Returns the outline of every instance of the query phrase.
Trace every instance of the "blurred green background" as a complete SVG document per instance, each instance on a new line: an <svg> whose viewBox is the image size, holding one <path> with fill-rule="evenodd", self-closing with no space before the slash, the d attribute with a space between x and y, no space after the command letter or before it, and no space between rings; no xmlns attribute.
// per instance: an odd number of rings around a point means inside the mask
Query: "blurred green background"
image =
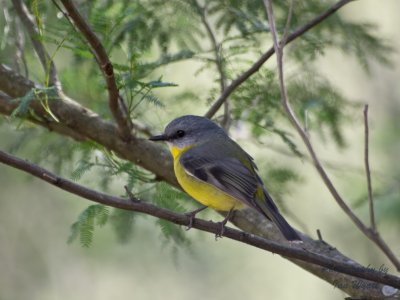
<svg viewBox="0 0 400 300"><path fill-rule="evenodd" d="M91 247L82 247L78 242L67 244L71 224L89 203L4 165L0 165L0 299L233 299L341 299L345 296L342 292L278 256L224 238L215 241L214 236L191 230L183 233L189 238L190 245L180 247L167 241L151 217L135 217L133 237L125 243L118 242L110 225L96 230ZM369 103L370 127L370 157L379 229L395 254L400 255L399 224L400 203L398 185L400 175L398 157L400 149L399 129L400 97L400 59L399 18L400 4L397 0L385 1L363 0L347 6L340 12L348 20L373 22L378 25L378 35L387 39L394 49L390 67L372 62L368 74L354 59L336 50L329 50L315 61L319 72L327 76L342 93L359 104ZM232 130L232 134L254 156L261 170L271 165L286 166L294 169L300 176L300 181L291 184L284 196L284 211L293 225L316 238L316 229L320 229L325 240L356 261L377 268L384 264L392 274L396 270L373 244L364 237L337 206L311 165L306 160L282 153L280 139L275 136L269 137L265 146L250 144L240 130ZM350 110L351 118L343 128L347 147L342 148L316 134L311 134L314 145L338 189L359 216L368 223L368 212L365 204L366 182L363 167L363 114L361 109ZM164 78L180 85L157 94L162 99L172 99L185 89L202 99L209 97L208 90L214 84L207 70L198 74L196 62L180 62L160 68L157 72ZM26 123L16 130L18 122L5 120L0 127L0 146L2 150L15 147L22 135L26 135L23 149L15 152L22 157L30 157L29 151L38 151L39 135L47 133L43 130L31 130ZM207 102L180 101L179 106L171 104L164 108L156 107L142 114L143 119L160 132L169 120L184 114L204 114ZM56 64L64 73L63 82L69 96L84 99L83 91L74 92L74 71L68 70L68 51L56 55ZM124 181L116 177L107 190L117 195L123 194ZM81 178L80 183L93 187L98 180L95 169ZM208 211L203 217L217 221L221 216ZM44 158L50 151L54 156L57 147L39 150ZM76 166L61 166L64 176ZM41 165L52 168L51 159L41 161ZM72 144L72 140L64 139L58 147ZM87 97L95 91L87 90Z"/></svg>

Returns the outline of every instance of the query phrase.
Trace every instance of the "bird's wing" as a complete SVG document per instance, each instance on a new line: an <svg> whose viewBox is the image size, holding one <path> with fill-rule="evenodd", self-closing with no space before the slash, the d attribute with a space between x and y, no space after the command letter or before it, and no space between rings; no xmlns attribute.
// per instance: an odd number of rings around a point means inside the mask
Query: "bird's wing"
<svg viewBox="0 0 400 300"><path fill-rule="evenodd" d="M257 175L254 174L243 165L238 159L230 157L227 158L213 157L201 155L195 151L187 151L180 159L181 164L188 174L216 187L231 196L241 201L250 206L255 206L254 198L258 187Z"/></svg>
<svg viewBox="0 0 400 300"><path fill-rule="evenodd" d="M277 207L271 197L263 186L261 180L254 170L255 166L249 156L249 169L240 161L233 157L224 157L219 153L212 157L206 154L208 150L200 149L191 149L182 155L180 159L180 163L188 174L208 184L212 185L249 206L254 208L276 224L283 234L289 240L302 240L299 236L287 222L279 212ZM264 195L260 197L259 192Z"/></svg>

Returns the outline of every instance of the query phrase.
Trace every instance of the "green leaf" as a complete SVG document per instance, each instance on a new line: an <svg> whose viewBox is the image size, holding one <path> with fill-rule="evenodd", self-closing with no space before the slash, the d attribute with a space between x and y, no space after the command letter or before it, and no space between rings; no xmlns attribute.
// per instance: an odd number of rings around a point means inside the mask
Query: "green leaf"
<svg viewBox="0 0 400 300"><path fill-rule="evenodd" d="M29 107L32 101L35 100L33 89L26 94L22 97L14 99L14 101L19 101L19 105L15 108L11 115L12 118L19 117L26 117L26 116L28 113Z"/></svg>
<svg viewBox="0 0 400 300"><path fill-rule="evenodd" d="M133 235L134 223L136 216L136 212L119 209L114 209L110 217L110 223L116 235L117 239L120 243L125 243L129 241Z"/></svg>
<svg viewBox="0 0 400 300"><path fill-rule="evenodd" d="M178 86L177 84L168 82L163 82L160 80L155 80L157 81L152 81L148 82L148 85L152 88L169 87L173 87Z"/></svg>
<svg viewBox="0 0 400 300"><path fill-rule="evenodd" d="M285 131L274 127L273 129L272 127L272 131L278 135L282 140L289 148L294 154L300 158L304 157L303 156L303 154L299 151L297 146L290 136L291 134Z"/></svg>
<svg viewBox="0 0 400 300"><path fill-rule="evenodd" d="M157 222L161 229L161 231L167 243L172 241L176 244L180 246L187 246L189 245L189 241L185 235L184 234L184 230L183 232L182 228L175 224L165 220L161 219L160 218Z"/></svg>
<svg viewBox="0 0 400 300"><path fill-rule="evenodd" d="M178 212L183 212L187 210L185 208L182 202L189 201L189 197L184 193L164 182L159 182L161 183L157 183L154 197L153 197L155 204L168 209Z"/></svg>
<svg viewBox="0 0 400 300"><path fill-rule="evenodd" d="M79 161L78 164L77 168L74 170L73 171L71 175L71 179L74 181L79 181L83 175L91 169L96 164L81 160L83 161Z"/></svg>
<svg viewBox="0 0 400 300"><path fill-rule="evenodd" d="M31 105L32 101L37 100L41 103L43 107L49 115L53 120L58 121L57 119L51 111L48 105L48 100L53 100L58 98L57 91L55 87L51 87L47 88L33 88L27 93L23 97L15 98L14 101L18 101L19 105L15 109L11 115L11 117L24 117L28 114L30 105Z"/></svg>
<svg viewBox="0 0 400 300"><path fill-rule="evenodd" d="M88 207L80 214L77 221L71 225L71 232L67 242L72 243L79 237L80 242L83 247L88 247L92 244L95 228L97 226L101 227L107 223L109 215L109 211L107 207L103 205L97 204Z"/></svg>
<svg viewBox="0 0 400 300"><path fill-rule="evenodd" d="M176 212L183 212L188 210L184 206L182 202L185 201L185 202L189 200L186 194L178 190L163 182L161 182L156 185L155 195L153 197L155 204L164 208L166 208ZM160 227L163 234L167 242L172 242L176 244L181 246L185 245L189 245L189 242L183 231L181 227L168 221L160 219L156 221Z"/></svg>

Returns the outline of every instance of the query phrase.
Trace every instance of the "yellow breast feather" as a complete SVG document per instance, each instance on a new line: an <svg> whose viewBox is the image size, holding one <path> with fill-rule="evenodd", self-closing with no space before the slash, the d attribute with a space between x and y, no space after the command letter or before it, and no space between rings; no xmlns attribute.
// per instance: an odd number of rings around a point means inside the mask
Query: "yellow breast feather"
<svg viewBox="0 0 400 300"><path fill-rule="evenodd" d="M232 209L241 209L246 206L240 201L224 192L216 187L197 178L185 170L183 166L181 165L179 160L182 154L189 150L189 149L193 147L187 147L182 149L175 147L171 147L170 150L174 159L174 170L178 181L181 186L189 195L202 204L210 207L216 210L223 211L228 211Z"/></svg>

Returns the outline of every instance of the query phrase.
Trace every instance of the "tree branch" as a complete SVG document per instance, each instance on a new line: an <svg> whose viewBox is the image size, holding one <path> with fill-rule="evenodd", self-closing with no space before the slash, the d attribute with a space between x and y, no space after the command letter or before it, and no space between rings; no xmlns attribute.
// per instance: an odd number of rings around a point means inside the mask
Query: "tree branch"
<svg viewBox="0 0 400 300"><path fill-rule="evenodd" d="M288 5L289 6L288 10L288 14L286 22L282 36L281 40L281 44L285 45L287 42L290 26L293 14L293 9L294 3L293 5L293 0L289 0Z"/></svg>
<svg viewBox="0 0 400 300"><path fill-rule="evenodd" d="M250 68L230 83L220 96L214 103L210 108L204 116L208 118L212 118L219 109L236 88L237 88L244 82L261 68L261 67L275 52L274 46L273 46L265 52ZM341 0L332 6L326 11L316 17L308 23L298 28L292 33L287 36L286 45L302 35L314 27L333 14L342 7L351 2L355 1L357 0Z"/></svg>
<svg viewBox="0 0 400 300"><path fill-rule="evenodd" d="M16 66L20 65L21 63L23 68L24 74L23 72L24 76L29 77L28 65L27 64L25 53L25 38L22 27L20 19L16 19L15 22L15 29L14 29L16 37L16 51L15 56Z"/></svg>
<svg viewBox="0 0 400 300"><path fill-rule="evenodd" d="M368 115L368 105L364 105L364 118L365 138L364 153L365 171L367 179L368 195L369 208L370 218L370 224L371 228L373 231L377 231L375 220L374 208L373 201L372 188L371 175L369 163L369 136Z"/></svg>
<svg viewBox="0 0 400 300"><path fill-rule="evenodd" d="M49 101L50 110L59 118L59 125L103 146L117 155L156 174L157 178L164 180L174 186L179 187L173 172L172 161L170 154L158 145L143 139L136 138L129 142L125 142L119 138L117 129L115 125L102 119L98 115L64 95L60 94L58 98ZM378 284L371 286L370 281L356 280L351 276L340 273L328 271L323 267L295 259L289 259L295 264L353 296L382 299L382 290L384 286ZM232 223L242 230L279 243L287 243L273 224L267 220L254 210L243 210L235 213ZM0 90L12 97L21 97L35 87L34 83L0 64ZM360 266L358 263L342 254L335 248L325 243L313 240L303 233L302 237L305 247L310 251L326 257L330 257L337 261ZM18 99L12 100L8 97L0 97L0 113L4 107L10 106L7 111L11 112L20 104ZM47 114L43 109L38 99L31 102L30 108L34 114L42 119L46 119ZM359 285L368 287L368 289L360 289ZM61 130L53 129L61 134L65 134ZM396 295L400 295L400 291Z"/></svg>
<svg viewBox="0 0 400 300"><path fill-rule="evenodd" d="M342 209L359 229L361 231L382 250L394 265L400 272L400 262L388 246L382 239L377 232L369 228L359 219L345 202L338 192L321 164L317 155L309 139L307 134L302 127L290 105L284 80L283 59L283 49L284 45L279 44L274 19L271 0L263 0L266 8L269 23L270 27L276 55L278 68L279 82L282 104L288 118L297 131L304 143L313 161L315 167L333 197Z"/></svg>
<svg viewBox="0 0 400 300"><path fill-rule="evenodd" d="M36 24L33 17L29 12L27 8L24 3L20 0L12 0L13 5L27 32L30 38L36 53L38 56L47 77L48 74L48 85L53 86L60 90L61 88L61 84L58 78L57 71L54 63L52 59L46 50L43 43L40 39L40 34Z"/></svg>
<svg viewBox="0 0 400 300"><path fill-rule="evenodd" d="M80 133L73 130L69 128L63 124L59 122L55 122L44 118L40 119L39 120L38 116L42 116L46 114L42 107L37 107L38 110L42 108L41 114L37 114L36 117L29 115L23 117L28 121L41 126L48 129L49 131L56 132L64 136L72 137L75 141L81 142L89 140ZM11 97L4 93L0 91L0 113L4 115L11 115L18 106L18 102L14 101Z"/></svg>
<svg viewBox="0 0 400 300"><path fill-rule="evenodd" d="M99 115L63 94L59 93L58 98L53 98L48 103L51 110L56 116L60 123L55 128L63 127L71 130L84 137L96 142L113 151L120 157L130 161L156 174L159 178L164 180L173 185L178 186L177 182L173 174L172 163L168 152L151 142L147 140L137 138L133 139L128 142L119 138L118 130L114 124L102 119ZM4 65L0 64L0 90L12 98L22 97L34 88L41 88L31 81L20 75ZM47 121L47 125L51 125L54 121L49 119L39 100L31 101L30 108L34 111L36 115ZM9 115L19 104L19 100L12 100L4 98L0 98L0 107L8 106L7 110Z"/></svg>
<svg viewBox="0 0 400 300"><path fill-rule="evenodd" d="M219 76L220 91L222 94L226 87L226 78L223 63L223 59L221 56L221 43L218 42L210 24L207 17L207 4L203 7L199 4L197 0L194 0L194 3L197 8L199 14L202 22L205 28L213 49L215 62ZM223 120L221 124L225 129L229 129L230 117L229 107L229 103L227 99L224 102L224 116Z"/></svg>
<svg viewBox="0 0 400 300"><path fill-rule="evenodd" d="M113 66L109 59L105 49L99 39L78 11L71 0L60 0L68 13L68 15L73 21L75 25L85 38L89 44L99 66L104 76L108 90L109 100L109 108L118 126L121 137L125 140L129 141L131 137L131 131L132 127L129 116L124 114L124 113L119 102L120 98L119 92L114 75Z"/></svg>
<svg viewBox="0 0 400 300"><path fill-rule="evenodd" d="M179 225L189 225L190 221L190 217L186 215L173 212L139 200L135 198L131 201L98 192L82 186L54 174L47 170L36 165L6 153L0 150L0 162L26 172L59 188L89 200L109 206L143 213L172 222ZM343 263L330 259L318 254L307 251L298 247L281 245L275 242L269 241L254 235L243 232L231 228L227 228L223 235L228 238L277 254L294 259L297 259L322 266L336 272L342 272L349 275L389 285L396 288L400 288L400 278L392 275L355 265L352 263ZM220 225L211 221L206 221L199 219L194 219L192 227L204 231L216 234L220 232Z"/></svg>
<svg viewBox="0 0 400 300"><path fill-rule="evenodd" d="M212 49L214 53L214 57L217 68L217 70L220 76L219 80L221 93L225 88L226 84L226 78L225 73L223 69L223 66L222 59L219 52L220 44L217 40L215 35L207 18L207 8L206 6L202 7L198 2L197 0L194 0L194 3L197 9L200 16L202 22L206 30L208 36L211 42Z"/></svg>

